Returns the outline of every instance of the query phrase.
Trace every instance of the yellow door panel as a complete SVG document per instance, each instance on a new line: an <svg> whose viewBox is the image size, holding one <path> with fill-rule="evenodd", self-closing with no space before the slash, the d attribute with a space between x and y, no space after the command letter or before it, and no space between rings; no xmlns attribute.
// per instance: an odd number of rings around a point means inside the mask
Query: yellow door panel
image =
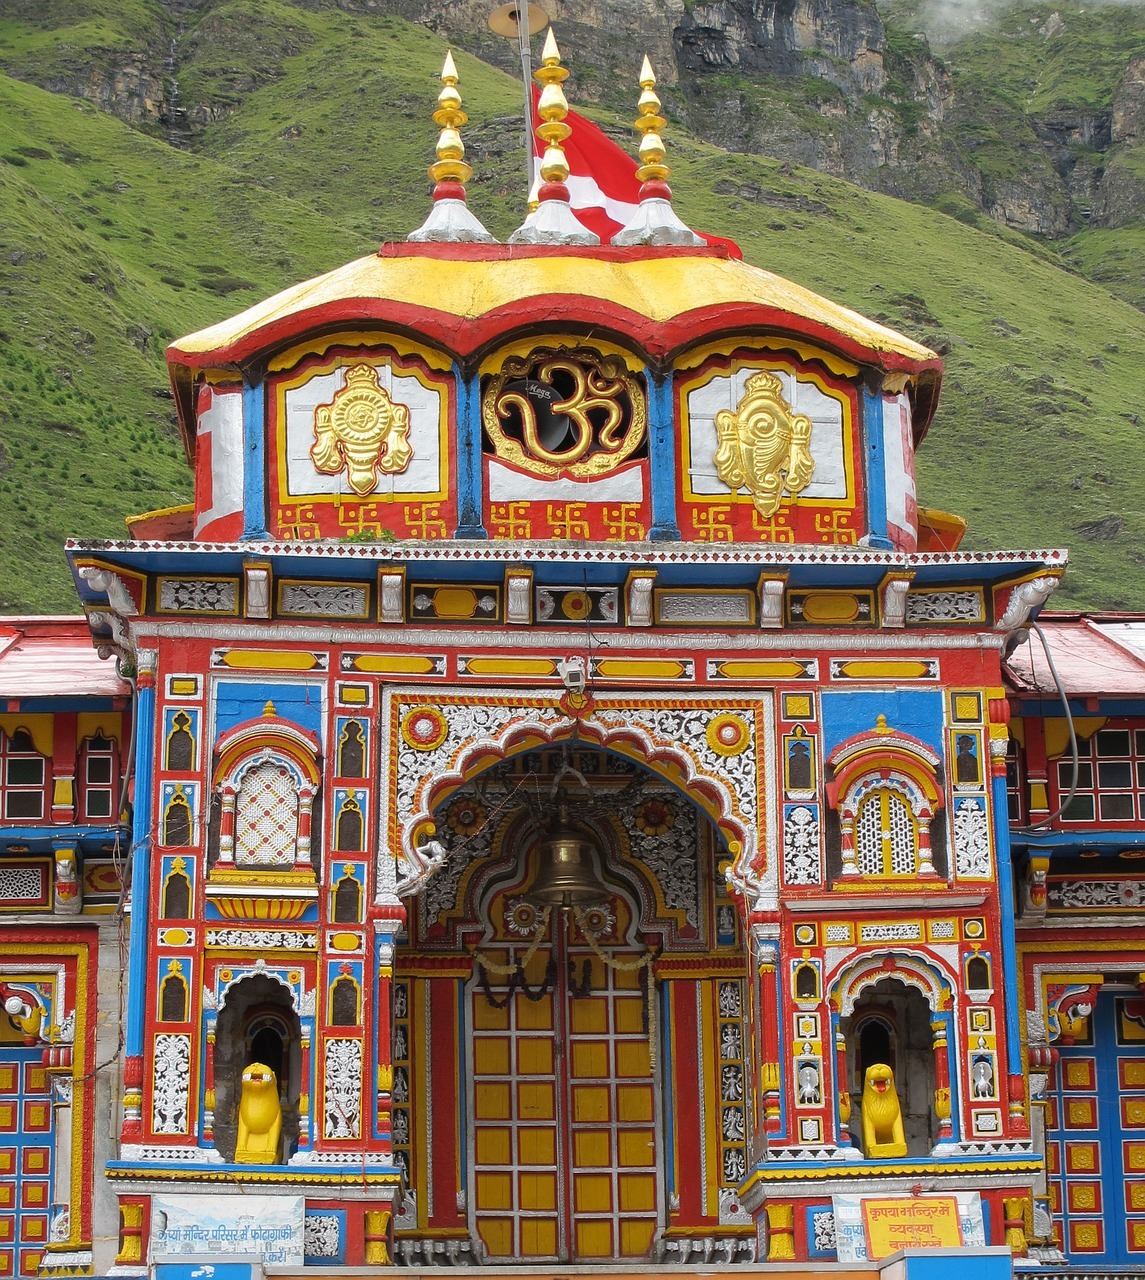
<svg viewBox="0 0 1145 1280"><path fill-rule="evenodd" d="M500 1257L512 1256L513 1250L513 1220L509 1218L484 1218L478 1221L478 1232L490 1255Z"/></svg>
<svg viewBox="0 0 1145 1280"><path fill-rule="evenodd" d="M653 1175L648 1174L622 1174L618 1180L618 1190L619 1208L626 1213L650 1212L655 1210L655 1187Z"/></svg>
<svg viewBox="0 0 1145 1280"><path fill-rule="evenodd" d="M519 1206L524 1211L542 1210L556 1210L556 1177L554 1172L543 1173L527 1172L518 1175L519 1195Z"/></svg>
<svg viewBox="0 0 1145 1280"><path fill-rule="evenodd" d="M654 1144L653 1131L649 1129L631 1129L618 1132L618 1162L621 1167L650 1167L654 1162Z"/></svg>
<svg viewBox="0 0 1145 1280"><path fill-rule="evenodd" d="M518 1115L521 1120L550 1120L555 1118L555 1106L554 1087L551 1081L540 1081L536 1082L517 1082Z"/></svg>
<svg viewBox="0 0 1145 1280"><path fill-rule="evenodd" d="M479 1082L475 1089L475 1120L505 1120L510 1118L510 1087L508 1083L492 1082Z"/></svg>
<svg viewBox="0 0 1145 1280"><path fill-rule="evenodd" d="M630 1035L645 1035L643 999L618 998L614 1003L613 1014L616 1033Z"/></svg>
<svg viewBox="0 0 1145 1280"><path fill-rule="evenodd" d="M606 1168L610 1166L610 1134L608 1130L586 1130L577 1130L573 1135L573 1153L574 1165L578 1168Z"/></svg>
<svg viewBox="0 0 1145 1280"><path fill-rule="evenodd" d="M655 1228L654 1218L647 1220L622 1220L620 1224L620 1255L624 1257L645 1257L649 1253Z"/></svg>
<svg viewBox="0 0 1145 1280"><path fill-rule="evenodd" d="M579 1173L574 1176L574 1209L579 1213L607 1213L612 1211L612 1179L610 1174L599 1174Z"/></svg>
<svg viewBox="0 0 1145 1280"><path fill-rule="evenodd" d="M640 970L632 970L628 971L618 970L613 975L613 984L616 989L633 989L638 990L640 986Z"/></svg>
<svg viewBox="0 0 1145 1280"><path fill-rule="evenodd" d="M651 1122L653 1115L651 1086L644 1084L628 1084L617 1086L617 1101L618 1119L624 1123Z"/></svg>
<svg viewBox="0 0 1145 1280"><path fill-rule="evenodd" d="M522 1220L520 1232L521 1242L520 1253L521 1257L554 1257L557 1253L557 1221L553 1218L528 1217Z"/></svg>
<svg viewBox="0 0 1145 1280"><path fill-rule="evenodd" d="M594 1123L607 1122L610 1118L609 1089L603 1086L575 1085L572 1090L573 1100L573 1121L580 1123Z"/></svg>
<svg viewBox="0 0 1145 1280"><path fill-rule="evenodd" d="M612 1256L611 1220L582 1220L575 1223L576 1237L576 1251L579 1258L600 1257L604 1258Z"/></svg>
<svg viewBox="0 0 1145 1280"><path fill-rule="evenodd" d="M608 1041L573 1041L571 1058L573 1078L578 1079L592 1078L597 1079L607 1079L609 1075L608 1052Z"/></svg>
<svg viewBox="0 0 1145 1280"><path fill-rule="evenodd" d="M481 995L472 1002L473 1018L473 1026L475 1030L507 1030L510 1024L509 1007L495 1008Z"/></svg>
<svg viewBox="0 0 1145 1280"><path fill-rule="evenodd" d="M483 1037L476 1040L474 1048L475 1056L475 1068L478 1073L484 1075L509 1075L509 1050L510 1042L508 1037L493 1036Z"/></svg>
<svg viewBox="0 0 1145 1280"><path fill-rule="evenodd" d="M475 1154L478 1163L485 1165L509 1165L511 1157L510 1129L502 1128L479 1127L476 1132Z"/></svg>
<svg viewBox="0 0 1145 1280"><path fill-rule="evenodd" d="M554 1069L553 1058L553 1042L551 1038L545 1039L537 1037L521 1037L517 1043L517 1065L518 1075L551 1075Z"/></svg>
<svg viewBox="0 0 1145 1280"><path fill-rule="evenodd" d="M519 996L516 1003L517 1027L522 1031L552 1030L553 1024L552 995L546 995L534 1002Z"/></svg>
<svg viewBox="0 0 1145 1280"><path fill-rule="evenodd" d="M477 1179L477 1206L479 1210L503 1211L512 1209L512 1190L511 1175L507 1173L481 1172Z"/></svg>
<svg viewBox="0 0 1145 1280"><path fill-rule="evenodd" d="M518 1135L518 1159L520 1164L554 1166L556 1161L556 1132L552 1126L540 1127L522 1127Z"/></svg>
<svg viewBox="0 0 1145 1280"><path fill-rule="evenodd" d="M608 1031L608 1001L603 997L594 996L571 1000L571 1028L574 1034L583 1034L604 1033Z"/></svg>
<svg viewBox="0 0 1145 1280"><path fill-rule="evenodd" d="M620 1041L615 1045L616 1055L616 1073L618 1077L639 1078L651 1075L651 1066L648 1042L643 1040Z"/></svg>

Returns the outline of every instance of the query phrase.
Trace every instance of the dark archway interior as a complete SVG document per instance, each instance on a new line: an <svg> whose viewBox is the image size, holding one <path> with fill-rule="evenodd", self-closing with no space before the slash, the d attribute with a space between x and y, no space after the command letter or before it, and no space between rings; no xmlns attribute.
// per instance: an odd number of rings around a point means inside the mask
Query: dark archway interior
<svg viewBox="0 0 1145 1280"><path fill-rule="evenodd" d="M242 1071L247 1066L258 1061L275 1072L282 1109L282 1148L279 1159L286 1161L297 1148L299 1133L299 1101L301 1082L301 1027L288 990L272 978L258 974L243 979L227 992L227 1000L217 1019L214 1055L216 1103L214 1125L215 1146L226 1161L233 1161L236 1147Z"/></svg>
<svg viewBox="0 0 1145 1280"><path fill-rule="evenodd" d="M910 1156L929 1154L938 1134L938 1122L934 1109L935 1076L930 1006L922 993L897 979L886 978L866 990L856 1004L852 1016L841 1023L847 1043L848 1076L852 1095L851 1133L860 1141L862 1092L866 1069L877 1062L891 1066L902 1109L904 1132Z"/></svg>

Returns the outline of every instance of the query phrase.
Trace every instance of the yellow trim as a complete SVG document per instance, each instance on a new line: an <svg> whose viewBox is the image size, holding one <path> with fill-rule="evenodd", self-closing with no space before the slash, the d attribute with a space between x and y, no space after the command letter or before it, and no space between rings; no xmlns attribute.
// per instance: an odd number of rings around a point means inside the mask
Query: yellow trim
<svg viewBox="0 0 1145 1280"><path fill-rule="evenodd" d="M584 345L584 341L575 335L554 332L517 340L499 347L483 359L479 367L479 376L488 376L500 373L506 360L513 357L522 358L526 357L539 347L549 346L570 348ZM615 356L622 360L630 373L642 374L645 370L644 361L628 349L593 334L590 342L592 350L608 356Z"/></svg>
<svg viewBox="0 0 1145 1280"><path fill-rule="evenodd" d="M843 378L856 378L860 372L858 366L822 348L798 340L775 336L744 335L740 338L726 338L713 342L707 342L688 349L676 359L675 368L677 373L698 368L710 358L716 356L727 356L729 345L743 349L758 347L772 351L793 353L801 360L808 361L817 360L823 363L831 373Z"/></svg>
<svg viewBox="0 0 1145 1280"><path fill-rule="evenodd" d="M657 257L621 263L571 251L558 256L459 260L416 255L393 257L369 254L316 278L291 287L222 322L187 336L175 344L181 358L193 365L195 357L238 342L266 326L310 310L366 298L385 299L392 303L422 306L471 321L526 299L565 296L606 301L654 321L666 321L703 305L746 303L782 309L797 317L823 325L874 350L930 363L935 353L903 335L824 298L798 284L739 260L687 255Z"/></svg>
<svg viewBox="0 0 1145 1280"><path fill-rule="evenodd" d="M800 1168L770 1166L756 1169L739 1189L741 1199L745 1198L749 1189L758 1184L793 1182L836 1181L862 1179L884 1179L894 1177L974 1177L991 1173L1035 1175L1043 1171L1045 1165L1041 1159L1026 1159L1009 1163L995 1162L938 1163L885 1165L881 1162L857 1162L853 1164L826 1167Z"/></svg>
<svg viewBox="0 0 1145 1280"><path fill-rule="evenodd" d="M287 454L287 393L306 385L314 379L361 361L363 356L329 356L303 369L294 376L278 380L275 385L270 429L277 469L276 503L280 506L295 504L302 500L311 505L340 508L345 504L367 505L372 503L395 504L402 502L445 502L450 496L452 474L449 438L450 406L456 401L457 389L453 380L437 369L431 369L431 377L413 361L400 368L383 352L371 352L370 363L373 368L391 367L399 377L414 377L426 390L437 394L439 407L437 437L440 483L437 489L424 491L385 491L358 496L354 492L329 494L304 492L293 494L288 491ZM405 354L394 344L386 343L394 355L403 361L414 355L421 355L420 351Z"/></svg>
<svg viewBox="0 0 1145 1280"><path fill-rule="evenodd" d="M76 727L76 741L77 751L90 738L101 736L121 746L123 713L116 711L105 711L103 712L81 712L77 714Z"/></svg>
<svg viewBox="0 0 1145 1280"><path fill-rule="evenodd" d="M161 508L134 515L124 516L125 523L130 531L135 525L157 517L190 513L194 511L194 503L187 503Z"/></svg>
<svg viewBox="0 0 1145 1280"><path fill-rule="evenodd" d="M54 716L50 713L19 713L0 713L0 729L9 740L18 731L22 729L27 731L37 752L46 758L45 784L51 775L49 766L53 755L54 739Z"/></svg>
<svg viewBox="0 0 1145 1280"><path fill-rule="evenodd" d="M1063 756L1070 742L1070 727L1064 717L1048 717L1043 721L1045 748L1047 761L1056 761ZM1078 717L1073 720L1073 726L1077 739L1087 745L1094 734L1107 723L1108 717Z"/></svg>
<svg viewBox="0 0 1145 1280"><path fill-rule="evenodd" d="M320 1166L294 1172L202 1168L181 1168L173 1164L137 1165L126 1168L106 1167L105 1176L110 1180L138 1183L143 1186L149 1183L160 1183L173 1180L238 1184L245 1183L341 1186L391 1186L397 1189L401 1183L401 1174L371 1173L358 1166L356 1171L338 1174L320 1171ZM183 1143L180 1149L185 1149L193 1144Z"/></svg>
<svg viewBox="0 0 1145 1280"><path fill-rule="evenodd" d="M242 670L255 669L308 671L316 669L319 663L318 656L311 652L300 650L252 650L230 649L222 652L220 656L222 663L229 668Z"/></svg>
<svg viewBox="0 0 1145 1280"><path fill-rule="evenodd" d="M393 333L379 329L366 332L345 331L305 339L275 356L268 364L268 374L275 374L289 371L309 356L323 356L333 348L341 346L369 348L381 346L389 347L404 358L412 355L420 357L435 371L449 373L452 367L452 361L440 351L430 346L412 342Z"/></svg>
<svg viewBox="0 0 1145 1280"><path fill-rule="evenodd" d="M727 659L719 662L717 669L720 676L730 680L762 679L769 680L811 679L803 662L787 659Z"/></svg>
<svg viewBox="0 0 1145 1280"><path fill-rule="evenodd" d="M355 671L371 674L394 675L432 675L442 656L426 656L408 653L396 654L358 654L352 660L351 665Z"/></svg>
<svg viewBox="0 0 1145 1280"><path fill-rule="evenodd" d="M855 460L857 433L851 401L845 393L831 386L815 371L799 365L789 359L761 356L757 358L733 357L699 375L678 381L675 390L678 410L683 499L685 503L707 506L716 503L754 504L751 493L730 490L726 493L696 493L690 484L691 428L688 396L717 378L732 378L742 369L778 371L791 374L797 381L810 382L826 397L839 403L842 411L843 444L842 448L846 491L843 498L798 497L798 505L812 509L853 509L856 505ZM788 497L784 500L790 507L796 500Z"/></svg>

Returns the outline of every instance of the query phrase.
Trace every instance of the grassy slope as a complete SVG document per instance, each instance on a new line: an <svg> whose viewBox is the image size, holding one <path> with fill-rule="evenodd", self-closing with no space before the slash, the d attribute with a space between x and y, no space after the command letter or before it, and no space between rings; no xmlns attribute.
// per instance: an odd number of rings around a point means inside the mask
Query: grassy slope
<svg viewBox="0 0 1145 1280"><path fill-rule="evenodd" d="M11 127L1 150L27 163L0 165L0 287L9 293L0 358L1 501L12 511L3 548L0 608L24 610L73 606L57 543L65 533L115 534L121 514L177 501L189 491L163 390L160 350L168 338L239 310L256 298L370 249L379 233L402 238L427 212L425 167L436 131L430 118L444 46L432 34L395 19L298 9L277 0L254 0L264 31L293 32L275 77L251 91L235 116L208 129L200 155L181 154L83 106L0 78L0 109ZM1136 552L1145 531L1145 481L1123 461L1135 455L1139 432L1124 415L1145 400L1145 317L1100 289L1011 243L931 211L873 195L814 173L721 152L670 134L679 209L693 224L736 236L750 260L930 340L950 341L944 402L920 461L923 500L968 515L974 547L1070 544L1075 552L1068 597L1078 604L1145 607ZM516 84L472 59L462 58L462 88L473 122L464 135L477 171L470 204L496 234L505 235L517 222ZM1117 538L1091 541L1078 529L1115 514L1126 521ZM248 0L236 0L212 20L242 26ZM711 188L730 177L741 185L738 196L716 196Z"/></svg>

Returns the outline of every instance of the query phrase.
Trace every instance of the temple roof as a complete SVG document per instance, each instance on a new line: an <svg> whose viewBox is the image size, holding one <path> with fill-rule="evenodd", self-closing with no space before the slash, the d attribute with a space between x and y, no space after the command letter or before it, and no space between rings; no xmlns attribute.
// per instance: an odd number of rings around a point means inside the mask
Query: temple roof
<svg viewBox="0 0 1145 1280"><path fill-rule="evenodd" d="M10 701L44 698L88 698L125 697L131 694L131 686L117 674L115 662L101 659L94 650L88 620L82 616L6 618L0 622L0 698Z"/></svg>
<svg viewBox="0 0 1145 1280"><path fill-rule="evenodd" d="M855 362L917 378L914 424L916 442L925 433L937 401L942 364L935 352L800 285L729 256L724 248L523 246L491 244L384 244L379 252L289 288L227 320L177 341L167 351L185 433L193 438L190 394L196 369L239 368L318 331L382 325L435 344L462 362L526 329L608 330L642 349L651 365L666 365L684 346L736 332L767 330L818 344Z"/></svg>
<svg viewBox="0 0 1145 1280"><path fill-rule="evenodd" d="M1043 614L1038 620L1063 688L1068 695L1083 697L1145 697L1145 616L1112 614L1095 616ZM1015 692L1057 695L1057 687L1037 634L1031 633L1028 643L1016 647L1006 661L1006 674Z"/></svg>

